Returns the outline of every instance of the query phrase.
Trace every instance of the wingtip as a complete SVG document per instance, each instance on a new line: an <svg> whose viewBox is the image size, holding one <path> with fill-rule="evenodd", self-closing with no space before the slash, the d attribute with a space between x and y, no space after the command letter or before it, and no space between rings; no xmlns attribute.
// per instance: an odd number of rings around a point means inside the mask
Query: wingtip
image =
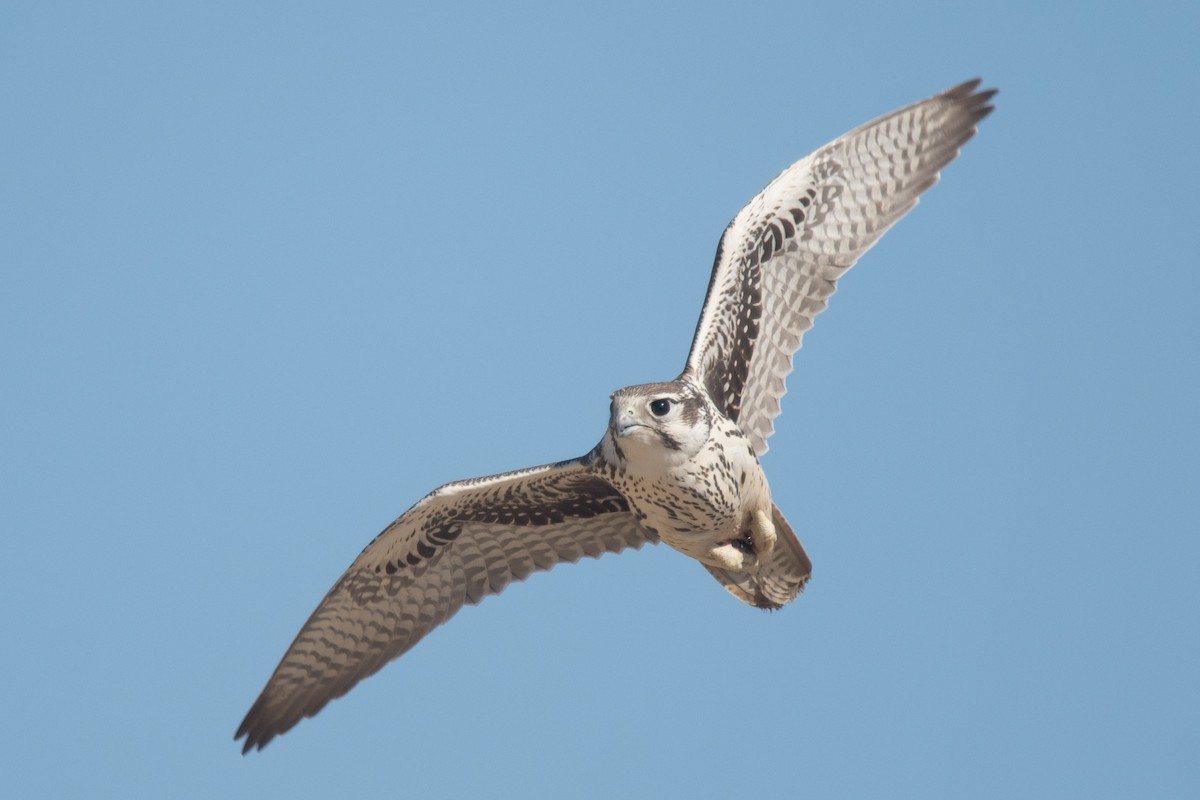
<svg viewBox="0 0 1200 800"><path fill-rule="evenodd" d="M979 77L975 77L942 92L940 96L947 99L962 103L971 113L977 122L990 114L995 108L990 102L1000 91L996 88L978 89L983 79Z"/></svg>
<svg viewBox="0 0 1200 800"><path fill-rule="evenodd" d="M983 81L982 77L975 77L966 81L960 83L942 92L944 96L959 98L974 96L989 98L998 92L998 89L992 88L976 91Z"/></svg>
<svg viewBox="0 0 1200 800"><path fill-rule="evenodd" d="M242 756L252 751L261 751L280 731L265 730L255 719L259 703L255 705L242 721L233 737L235 742L244 739L242 743Z"/></svg>
<svg viewBox="0 0 1200 800"><path fill-rule="evenodd" d="M274 738L274 734L266 735L261 737L240 732L234 737L235 742L244 737L246 741L242 742L241 753L243 756L253 751L261 751Z"/></svg>
<svg viewBox="0 0 1200 800"><path fill-rule="evenodd" d="M245 739L241 744L241 753L243 756L250 752L252 749L261 749L261 745L257 748L255 746L255 740L253 736L248 735L247 725L244 721L233 737L235 743L240 740Z"/></svg>

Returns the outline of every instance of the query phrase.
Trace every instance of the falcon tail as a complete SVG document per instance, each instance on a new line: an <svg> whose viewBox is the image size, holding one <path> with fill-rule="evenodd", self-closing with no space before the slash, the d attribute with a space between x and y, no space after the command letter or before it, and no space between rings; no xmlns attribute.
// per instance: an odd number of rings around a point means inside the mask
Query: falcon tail
<svg viewBox="0 0 1200 800"><path fill-rule="evenodd" d="M796 535L778 507L772 504L772 516L778 538L775 546L769 555L756 571L740 573L712 567L706 565L706 569L733 595L747 604L764 609L778 609L792 600L803 590L811 574L812 564Z"/></svg>

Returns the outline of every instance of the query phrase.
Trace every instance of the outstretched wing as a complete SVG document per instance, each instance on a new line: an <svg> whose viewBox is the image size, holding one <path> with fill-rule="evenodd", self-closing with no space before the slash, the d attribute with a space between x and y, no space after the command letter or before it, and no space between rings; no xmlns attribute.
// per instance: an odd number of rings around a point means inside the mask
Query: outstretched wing
<svg viewBox="0 0 1200 800"><path fill-rule="evenodd" d="M799 161L780 174L731 221L720 242L706 299L683 376L704 385L718 407L741 426L758 455L765 453L795 354L803 336L835 290L837 280L896 222L916 205L920 195L938 181L939 171L953 159L992 108L988 103L996 90L977 91L978 78L863 125Z"/></svg>
<svg viewBox="0 0 1200 800"><path fill-rule="evenodd" d="M234 736L245 737L243 752L262 747L305 717L310 716L416 644L424 635L453 616L464 604L475 604L535 571L656 541L657 537L639 524L621 495L589 468L587 458L448 484L432 492L383 531L355 560L306 622Z"/></svg>

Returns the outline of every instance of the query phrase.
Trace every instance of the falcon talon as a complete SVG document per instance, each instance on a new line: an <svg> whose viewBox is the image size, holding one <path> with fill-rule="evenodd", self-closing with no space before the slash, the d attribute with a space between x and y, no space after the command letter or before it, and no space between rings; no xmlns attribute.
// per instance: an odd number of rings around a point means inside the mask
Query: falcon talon
<svg viewBox="0 0 1200 800"><path fill-rule="evenodd" d="M745 530L739 538L733 540L728 543L743 553L753 555L755 552L753 541L749 530Z"/></svg>

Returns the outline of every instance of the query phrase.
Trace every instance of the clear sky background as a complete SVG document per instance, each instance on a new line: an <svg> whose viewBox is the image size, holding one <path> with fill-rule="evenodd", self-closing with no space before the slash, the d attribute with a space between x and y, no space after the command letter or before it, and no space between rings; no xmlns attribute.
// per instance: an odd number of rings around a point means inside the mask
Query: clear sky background
<svg viewBox="0 0 1200 800"><path fill-rule="evenodd" d="M664 797L1200 797L1200 359L1197 158L1200 18L1196 3L897 3L561 4L53 3L6 3L0 13L0 583L6 643L0 663L0 793L14 797ZM763 614L732 600L699 566L663 547L557 568L461 614L410 653L261 752L243 758L231 735L306 616L355 555L387 523L439 483L580 455L601 438L612 389L676 376L685 358L717 240L727 220L779 170L847 129L978 74L1000 89L996 111L926 199L860 263L805 341L765 464L774 492L816 562L809 591L782 612Z"/></svg>

